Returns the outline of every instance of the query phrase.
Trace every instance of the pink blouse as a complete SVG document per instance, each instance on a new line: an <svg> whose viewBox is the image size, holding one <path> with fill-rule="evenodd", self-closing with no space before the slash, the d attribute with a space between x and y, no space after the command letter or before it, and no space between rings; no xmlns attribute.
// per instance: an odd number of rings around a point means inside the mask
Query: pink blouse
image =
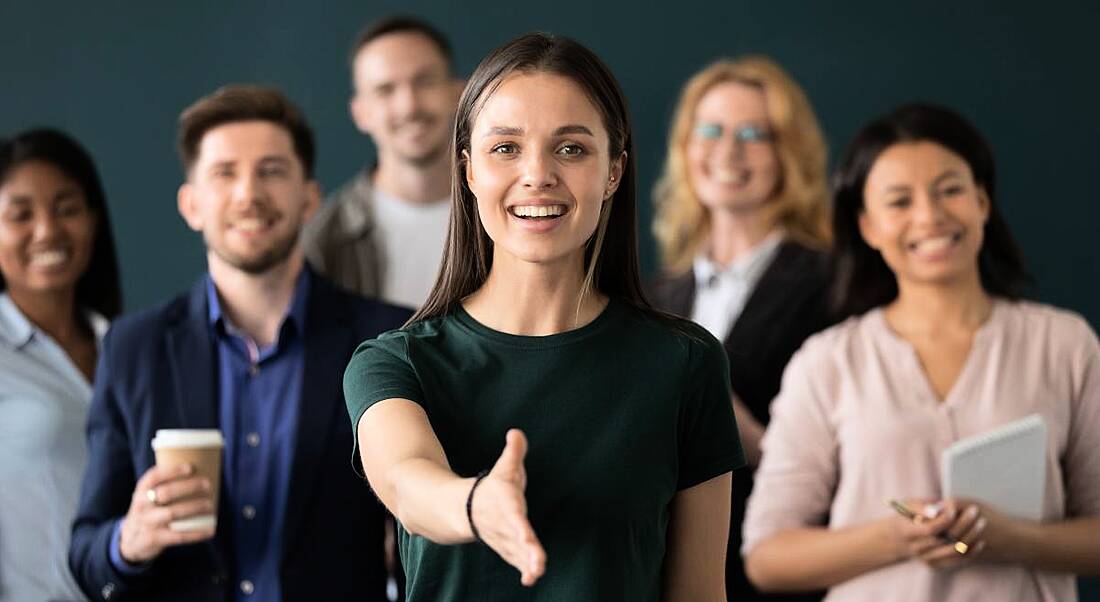
<svg viewBox="0 0 1100 602"><path fill-rule="evenodd" d="M1100 515L1100 344L1087 322L1075 314L1040 304L997 300L989 319L979 330L960 376L942 403L934 395L914 348L890 329L880 308L850 319L809 339L786 367L781 391L771 406L771 420L762 443L764 452L743 524L743 556L762 540L788 528L818 525L840 528L863 524L892 514L883 499L941 498L939 460L944 449L959 440L1037 412L1048 425L1047 479L1042 520ZM827 601L965 601L974 600L1063 601L1076 599L1076 581L1072 574L1036 570L1025 566L985 563L978 560L957 569L932 569L918 561L900 562L831 587Z"/></svg>

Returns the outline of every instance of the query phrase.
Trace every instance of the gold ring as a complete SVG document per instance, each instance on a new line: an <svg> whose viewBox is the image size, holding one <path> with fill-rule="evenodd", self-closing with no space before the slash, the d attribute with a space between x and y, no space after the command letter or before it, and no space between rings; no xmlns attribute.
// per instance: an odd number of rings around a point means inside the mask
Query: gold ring
<svg viewBox="0 0 1100 602"><path fill-rule="evenodd" d="M155 488L151 488L146 491L146 497L151 503L155 505L159 505L157 493Z"/></svg>
<svg viewBox="0 0 1100 602"><path fill-rule="evenodd" d="M967 554L969 550L969 546L965 542L957 541L954 545L954 549L958 554L963 555Z"/></svg>

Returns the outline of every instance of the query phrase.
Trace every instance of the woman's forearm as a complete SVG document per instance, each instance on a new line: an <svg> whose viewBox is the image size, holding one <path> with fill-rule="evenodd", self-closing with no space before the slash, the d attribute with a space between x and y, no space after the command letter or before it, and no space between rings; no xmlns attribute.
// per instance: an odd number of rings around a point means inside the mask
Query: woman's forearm
<svg viewBox="0 0 1100 602"><path fill-rule="evenodd" d="M408 531L442 544L464 543L473 539L465 512L465 505L473 480L461 478L451 471L445 454L423 409L417 403L401 398L380 401L363 413L357 426L360 459L371 486L385 505Z"/></svg>
<svg viewBox="0 0 1100 602"><path fill-rule="evenodd" d="M474 541L466 512L466 501L473 483L474 478L461 478L447 468L427 459L412 458L396 463L390 468L388 481L392 486L393 498L391 510L407 531L440 544L457 544Z"/></svg>
<svg viewBox="0 0 1100 602"><path fill-rule="evenodd" d="M1080 575L1096 575L1100 573L1100 517L1074 519L1046 524L1027 521L1013 521L1001 536L990 532L989 555L991 560L1017 563L1043 570L1071 572Z"/></svg>
<svg viewBox="0 0 1100 602"><path fill-rule="evenodd" d="M745 559L747 573L751 581L762 591L796 591L824 589L898 561L899 553L887 531L888 525L879 520L860 526L834 530L823 528L800 528L783 531L756 545Z"/></svg>

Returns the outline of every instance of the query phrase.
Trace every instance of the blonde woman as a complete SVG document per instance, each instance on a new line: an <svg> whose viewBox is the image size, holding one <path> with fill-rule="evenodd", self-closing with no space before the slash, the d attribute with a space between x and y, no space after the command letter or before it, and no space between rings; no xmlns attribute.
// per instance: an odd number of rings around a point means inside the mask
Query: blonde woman
<svg viewBox="0 0 1100 602"><path fill-rule="evenodd" d="M651 287L651 298L659 308L695 320L723 342L730 361L733 402L743 446L751 467L760 460L759 442L768 418L768 405L779 389L781 374L788 360L808 336L828 325L825 309L827 283L824 253L830 238L827 219L826 146L806 95L778 65L762 56L714 62L687 81L673 117L666 168L656 188L657 214L654 230L661 247L664 274ZM751 469L735 472L726 582L730 599L747 600L758 596L745 576L738 551L744 506L752 487Z"/></svg>

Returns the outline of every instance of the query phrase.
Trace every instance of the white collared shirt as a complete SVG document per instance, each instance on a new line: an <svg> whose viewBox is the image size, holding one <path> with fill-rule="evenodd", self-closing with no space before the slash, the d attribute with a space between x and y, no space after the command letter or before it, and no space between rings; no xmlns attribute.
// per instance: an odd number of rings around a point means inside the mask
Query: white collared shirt
<svg viewBox="0 0 1100 602"><path fill-rule="evenodd" d="M0 601L46 600L85 600L69 570L67 560L71 529L87 458L85 427L92 391L90 383L60 346L50 336L34 327L6 293L0 293L0 582ZM107 320L95 313L85 312L99 345L107 329Z"/></svg>
<svg viewBox="0 0 1100 602"><path fill-rule="evenodd" d="M769 235L747 254L724 268L709 259L705 253L696 257L693 265L696 287L696 292L691 315L692 320L704 327L719 340L724 340L744 308L757 283L774 259L784 238L782 232L776 231Z"/></svg>

